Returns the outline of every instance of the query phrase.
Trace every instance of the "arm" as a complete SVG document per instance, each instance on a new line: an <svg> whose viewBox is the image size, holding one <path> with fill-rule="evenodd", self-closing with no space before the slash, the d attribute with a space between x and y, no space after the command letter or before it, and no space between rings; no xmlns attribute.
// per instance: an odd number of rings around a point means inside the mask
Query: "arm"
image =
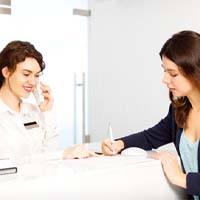
<svg viewBox="0 0 200 200"><path fill-rule="evenodd" d="M157 148L163 145L171 142L174 140L174 136L176 131L176 125L174 120L174 116L172 107L170 104L169 111L166 117L159 122L158 124L153 127L138 133L127 136L119 139L120 140L122 140L124 144L124 148L128 148L129 147L134 146L142 148L146 150L150 150L153 148Z"/></svg>
<svg viewBox="0 0 200 200"><path fill-rule="evenodd" d="M49 151L56 150L58 149L59 145L59 136L57 130L57 126L55 114L53 111L47 111L40 114L42 129L44 136L43 144L45 148L45 150Z"/></svg>
<svg viewBox="0 0 200 200"><path fill-rule="evenodd" d="M149 157L159 160L160 160L163 168L163 170L165 174L171 183L180 187L185 188L186 188L186 175L183 171L180 164L180 161L177 155L176 154L164 151L159 151L161 152L153 152L149 153Z"/></svg>
<svg viewBox="0 0 200 200"><path fill-rule="evenodd" d="M44 98L44 100L39 106L40 111L41 111L39 115L40 115L41 125L42 125L42 129L44 136L43 144L47 150L52 150L58 149L58 143L59 143L58 139L57 126L55 114L52 110L54 100L53 97L51 89L49 86L42 83L40 83L40 89L42 90L42 94Z"/></svg>
<svg viewBox="0 0 200 200"><path fill-rule="evenodd" d="M43 146L43 150L48 151L57 150L58 148L58 138L56 122L55 117L55 113L52 112L53 102L53 96L50 87L46 85L41 83L40 87L42 91L42 94L44 98L44 101L39 105L40 113L41 124L43 128L42 129L44 135ZM95 156L95 153L85 148L85 145L76 145L78 146L73 146L68 148L63 151L56 151L59 153L55 154L55 157L59 157L64 159L69 158L82 158L86 157Z"/></svg>
<svg viewBox="0 0 200 200"><path fill-rule="evenodd" d="M183 172L180 166L180 162L178 162L178 156L168 152L160 152L158 153L152 153L151 156L152 158L160 160L162 164L164 172L170 182L173 184L186 189L188 194L193 195L200 195L200 173L194 172L190 172L186 174Z"/></svg>
<svg viewBox="0 0 200 200"><path fill-rule="evenodd" d="M133 146L142 148L146 150L150 150L153 148L158 148L158 147L171 142L175 140L176 127L172 106L170 105L169 111L166 117L159 122L158 124L153 127L148 129L141 132L117 139L114 143L115 144L111 144L111 141L108 139L104 140L102 144L102 150L105 155L113 155L113 148L115 153L115 154L120 152L121 151L125 148L133 147Z"/></svg>
<svg viewBox="0 0 200 200"><path fill-rule="evenodd" d="M188 193L194 195L200 195L200 173L193 173L191 172L187 174L186 177L186 188Z"/></svg>

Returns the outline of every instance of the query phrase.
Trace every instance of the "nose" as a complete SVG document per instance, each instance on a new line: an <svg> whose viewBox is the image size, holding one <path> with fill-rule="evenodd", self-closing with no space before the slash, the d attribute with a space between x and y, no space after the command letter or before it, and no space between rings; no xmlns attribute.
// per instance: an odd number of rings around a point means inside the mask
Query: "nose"
<svg viewBox="0 0 200 200"><path fill-rule="evenodd" d="M29 79L29 84L30 84L34 86L38 83L38 78L37 78L34 76L30 76Z"/></svg>
<svg viewBox="0 0 200 200"><path fill-rule="evenodd" d="M164 75L162 81L164 84L169 84L171 81L168 73L166 72L164 72Z"/></svg>

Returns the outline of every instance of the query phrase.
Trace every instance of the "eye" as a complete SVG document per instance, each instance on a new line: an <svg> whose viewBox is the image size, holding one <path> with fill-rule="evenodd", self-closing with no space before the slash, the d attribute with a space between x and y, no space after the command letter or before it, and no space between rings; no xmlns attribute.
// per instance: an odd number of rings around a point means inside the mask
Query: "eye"
<svg viewBox="0 0 200 200"><path fill-rule="evenodd" d="M23 73L23 75L27 77L28 75L29 77L29 73Z"/></svg>
<svg viewBox="0 0 200 200"><path fill-rule="evenodd" d="M179 75L177 74L169 74L173 77L177 77Z"/></svg>
<svg viewBox="0 0 200 200"><path fill-rule="evenodd" d="M37 74L36 73L35 77L38 78L44 74L41 72Z"/></svg>

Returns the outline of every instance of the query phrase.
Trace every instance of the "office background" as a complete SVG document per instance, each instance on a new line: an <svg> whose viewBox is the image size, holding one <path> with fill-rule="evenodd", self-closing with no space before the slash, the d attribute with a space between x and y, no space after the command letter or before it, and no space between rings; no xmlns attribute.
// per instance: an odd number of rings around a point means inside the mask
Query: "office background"
<svg viewBox="0 0 200 200"><path fill-rule="evenodd" d="M83 142L85 135L90 135L90 142L97 142L107 137L108 122L111 122L115 138L142 130L157 123L167 112L169 103L167 90L161 82L163 74L161 66L161 61L158 54L163 44L173 33L186 29L200 31L199 21L200 17L199 10L200 4L199 0L153 0L149 1L145 0L59 0L55 2L46 0L12 0L11 5L11 14L0 14L1 31L0 46L1 50L10 39L30 40L43 53L47 66L43 80L50 84L54 92L58 123L62 147ZM73 8L83 9L87 11L91 11L89 16L73 15ZM10 0L0 0L1 3ZM7 6L0 3L0 7Z"/></svg>
<svg viewBox="0 0 200 200"><path fill-rule="evenodd" d="M163 71L159 54L160 49L166 40L174 33L182 30L189 29L200 32L200 15L199 11L200 3L198 0L193 0L189 1L185 0L153 0L149 1L145 0L89 0L89 6L92 12L89 21L89 53L88 82L89 106L88 131L91 135L91 141L97 141L107 137L107 132L108 122L112 123L114 135L118 137L150 127L156 123L167 114L169 102L167 89L162 83Z"/></svg>

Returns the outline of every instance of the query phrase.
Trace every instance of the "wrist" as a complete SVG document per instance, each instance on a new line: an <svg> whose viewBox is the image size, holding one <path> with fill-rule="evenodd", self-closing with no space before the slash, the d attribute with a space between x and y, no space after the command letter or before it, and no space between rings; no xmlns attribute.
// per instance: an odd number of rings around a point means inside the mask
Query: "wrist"
<svg viewBox="0 0 200 200"><path fill-rule="evenodd" d="M177 184L175 184L183 188L186 188L186 175L187 174L181 173L178 178L177 180Z"/></svg>
<svg viewBox="0 0 200 200"><path fill-rule="evenodd" d="M121 140L117 140L118 152L120 152L123 148L124 150L124 142Z"/></svg>

